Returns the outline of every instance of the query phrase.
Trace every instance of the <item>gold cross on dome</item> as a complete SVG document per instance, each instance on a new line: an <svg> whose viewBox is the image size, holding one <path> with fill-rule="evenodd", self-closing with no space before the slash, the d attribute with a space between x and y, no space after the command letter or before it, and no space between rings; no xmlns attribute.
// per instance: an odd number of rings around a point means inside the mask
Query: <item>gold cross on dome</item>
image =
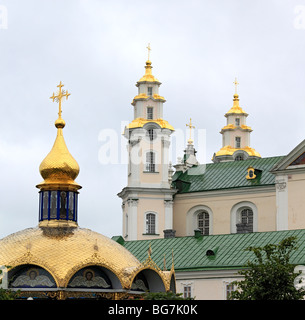
<svg viewBox="0 0 305 320"><path fill-rule="evenodd" d="M237 94L237 86L240 84L237 82L237 78L236 77L234 82L233 82L235 85L235 94Z"/></svg>
<svg viewBox="0 0 305 320"><path fill-rule="evenodd" d="M190 137L188 141L188 142L192 143L193 141L191 137L191 130L196 128L195 127L195 126L192 125L192 120L190 117L190 123L185 125L188 126L190 129Z"/></svg>
<svg viewBox="0 0 305 320"><path fill-rule="evenodd" d="M62 98L66 97L66 101L67 100L70 93L68 93L68 90L62 90L63 85L64 86L60 80L60 84L56 86L60 89L59 90L56 96L53 91L53 95L49 98L53 100L53 102L55 101L59 103L59 114L58 112L59 118L61 118L62 108L61 109L61 104Z"/></svg>
<svg viewBox="0 0 305 320"><path fill-rule="evenodd" d="M146 48L148 49L148 60L150 60L150 51L152 50L150 46L150 42Z"/></svg>

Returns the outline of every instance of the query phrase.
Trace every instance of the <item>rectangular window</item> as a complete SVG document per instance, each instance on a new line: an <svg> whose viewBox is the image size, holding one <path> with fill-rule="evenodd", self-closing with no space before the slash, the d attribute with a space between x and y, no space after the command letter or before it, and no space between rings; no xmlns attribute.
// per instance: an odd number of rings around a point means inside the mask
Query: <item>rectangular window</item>
<svg viewBox="0 0 305 320"><path fill-rule="evenodd" d="M56 219L57 217L57 191L51 191L51 199L50 206L51 204L50 211L50 218L52 219Z"/></svg>
<svg viewBox="0 0 305 320"><path fill-rule="evenodd" d="M236 148L240 148L241 146L241 137L235 137L235 146Z"/></svg>
<svg viewBox="0 0 305 320"><path fill-rule="evenodd" d="M48 198L49 191L44 191L43 193L43 197L42 201L43 201L42 207L43 215L43 220L48 219L48 214L49 200L49 196Z"/></svg>
<svg viewBox="0 0 305 320"><path fill-rule="evenodd" d="M155 156L154 152L148 152L146 155L146 171L149 172L155 172Z"/></svg>
<svg viewBox="0 0 305 320"><path fill-rule="evenodd" d="M240 119L238 118L235 119L235 124L236 126L240 126Z"/></svg>
<svg viewBox="0 0 305 320"><path fill-rule="evenodd" d="M157 229L155 229L156 221L155 214L151 213L150 213L146 215L146 233L149 234L155 234L155 230Z"/></svg>
<svg viewBox="0 0 305 320"><path fill-rule="evenodd" d="M73 220L74 203L74 193L72 192L67 193L69 194L68 201L68 216L69 220Z"/></svg>
<svg viewBox="0 0 305 320"><path fill-rule="evenodd" d="M186 298L191 298L191 292L192 294L191 290L191 286L184 286L183 291L183 297Z"/></svg>
<svg viewBox="0 0 305 320"><path fill-rule="evenodd" d="M153 107L147 107L147 118L148 120L152 120L153 118Z"/></svg>
<svg viewBox="0 0 305 320"><path fill-rule="evenodd" d="M152 89L154 88L151 87L146 88L148 89L148 95L151 96L152 96Z"/></svg>
<svg viewBox="0 0 305 320"><path fill-rule="evenodd" d="M227 284L226 287L226 300L229 300L230 298L231 291L232 292L234 291L234 287L233 284L229 283L231 284Z"/></svg>
<svg viewBox="0 0 305 320"><path fill-rule="evenodd" d="M198 228L201 232L202 235L209 235L209 214L206 212L200 212L197 217L198 221Z"/></svg>
<svg viewBox="0 0 305 320"><path fill-rule="evenodd" d="M153 140L156 138L155 130L153 129L149 129L148 128L147 133L151 142Z"/></svg>

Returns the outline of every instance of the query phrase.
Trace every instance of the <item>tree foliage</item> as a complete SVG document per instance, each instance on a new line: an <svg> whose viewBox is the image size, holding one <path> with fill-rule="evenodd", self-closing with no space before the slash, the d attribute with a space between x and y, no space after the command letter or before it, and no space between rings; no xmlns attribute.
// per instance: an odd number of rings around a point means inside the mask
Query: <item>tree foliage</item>
<svg viewBox="0 0 305 320"><path fill-rule="evenodd" d="M142 296L144 300L193 300L193 298L184 298L182 297L182 293L174 293L170 291L168 292L147 292L141 295Z"/></svg>
<svg viewBox="0 0 305 320"><path fill-rule="evenodd" d="M18 292L16 292L6 289L0 288L0 300L12 300L16 299L16 298L18 294ZM2 274L2 270L0 268L0 284L2 283L1 274Z"/></svg>
<svg viewBox="0 0 305 320"><path fill-rule="evenodd" d="M288 237L279 242L279 244L268 244L263 247L249 247L245 250L252 252L256 257L252 260L248 261L244 269L239 271L240 275L244 276L244 280L232 282L236 289L230 294L230 299L245 300L299 300L304 298L305 291L302 287L298 291L294 285L294 280L298 274L294 273L295 266L289 262L291 254L296 248L296 237Z"/></svg>

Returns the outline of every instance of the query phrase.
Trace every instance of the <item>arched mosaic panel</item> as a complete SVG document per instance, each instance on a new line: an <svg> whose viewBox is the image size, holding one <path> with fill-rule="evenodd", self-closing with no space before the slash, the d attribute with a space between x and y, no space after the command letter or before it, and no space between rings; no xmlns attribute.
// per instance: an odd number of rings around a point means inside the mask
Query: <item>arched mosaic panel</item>
<svg viewBox="0 0 305 320"><path fill-rule="evenodd" d="M9 275L9 287L14 288L55 288L56 284L54 279L50 273L44 269L38 266L34 265L24 265L15 268L10 271L8 277Z"/></svg>
<svg viewBox="0 0 305 320"><path fill-rule="evenodd" d="M68 284L69 289L70 288L89 288L108 289L112 289L112 285L111 281L107 275L103 270L101 267L94 266L90 266L82 269L75 273L72 277Z"/></svg>

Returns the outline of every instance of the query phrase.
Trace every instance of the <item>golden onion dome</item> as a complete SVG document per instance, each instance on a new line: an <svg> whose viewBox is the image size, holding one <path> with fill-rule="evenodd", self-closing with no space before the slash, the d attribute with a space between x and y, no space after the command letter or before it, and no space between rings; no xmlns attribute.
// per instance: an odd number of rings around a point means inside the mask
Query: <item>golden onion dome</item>
<svg viewBox="0 0 305 320"><path fill-rule="evenodd" d="M131 283L134 271L141 267L141 263L126 249L122 245L111 239L103 235L88 229L76 227L77 228L45 228L37 227L23 230L10 235L0 240L0 265L5 265L13 268L20 265L29 264L37 265L48 271L53 277L56 283L57 287L67 287L69 281L76 271L91 265L101 266L113 272L120 281L123 288L129 287Z"/></svg>
<svg viewBox="0 0 305 320"><path fill-rule="evenodd" d="M57 96L54 95L50 98L59 102L59 109L58 118L55 122L55 126L57 129L57 136L53 146L51 150L41 163L39 169L40 173L44 180L44 181L36 186L41 190L48 189L58 189L65 188L69 190L76 190L82 188L74 181L78 175L80 170L79 166L77 162L70 153L66 145L63 135L63 129L65 126L65 122L61 116L61 101L63 97L67 98L70 94L66 91L61 89L63 85L62 85L60 81L59 87L59 92Z"/></svg>
<svg viewBox="0 0 305 320"><path fill-rule="evenodd" d="M44 182L38 186L57 184L71 185L69 184L76 185L75 181L78 175L80 170L79 166L77 162L70 153L66 145L63 135L63 126L59 126L58 124L55 124L57 128L57 136L53 146L51 150L41 163L39 169L40 173L44 180Z"/></svg>

